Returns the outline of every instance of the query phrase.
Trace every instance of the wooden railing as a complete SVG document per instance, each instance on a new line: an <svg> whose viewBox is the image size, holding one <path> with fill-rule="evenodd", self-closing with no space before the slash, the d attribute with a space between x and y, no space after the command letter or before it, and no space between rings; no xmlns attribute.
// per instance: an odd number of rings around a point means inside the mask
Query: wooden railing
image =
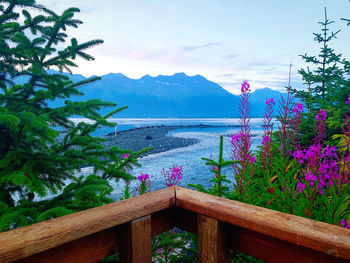
<svg viewBox="0 0 350 263"><path fill-rule="evenodd" d="M140 196L106 205L6 232L0 234L0 262L94 262L119 251L121 262L133 262L137 263L152 262L151 247L151 238L175 226L198 235L199 249L199 262L228 262L227 252L231 249L237 250L269 262L350 262L350 231L336 226L226 199L175 186L163 189Z"/></svg>

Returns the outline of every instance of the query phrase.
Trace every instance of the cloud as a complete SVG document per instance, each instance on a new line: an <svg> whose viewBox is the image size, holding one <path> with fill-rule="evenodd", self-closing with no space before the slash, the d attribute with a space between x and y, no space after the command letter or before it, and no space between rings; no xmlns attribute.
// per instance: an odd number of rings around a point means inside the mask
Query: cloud
<svg viewBox="0 0 350 263"><path fill-rule="evenodd" d="M101 10L101 7L95 4L96 3L91 0L81 1L74 1L74 2L70 0L58 0L60 1L54 0L39 0L38 3L41 4L59 14L65 10L71 7L76 7L80 9L81 13L92 13L98 11L96 10Z"/></svg>
<svg viewBox="0 0 350 263"><path fill-rule="evenodd" d="M198 49L206 48L211 47L218 45L222 44L221 43L215 42L210 42L205 44L193 46L185 46L181 48L182 50L186 51L190 51Z"/></svg>
<svg viewBox="0 0 350 263"><path fill-rule="evenodd" d="M227 74L222 74L216 75L217 77L222 78L228 78L233 77L237 75L237 73L225 73Z"/></svg>
<svg viewBox="0 0 350 263"><path fill-rule="evenodd" d="M236 54L229 54L225 55L221 58L226 59L231 59L236 58L239 56Z"/></svg>

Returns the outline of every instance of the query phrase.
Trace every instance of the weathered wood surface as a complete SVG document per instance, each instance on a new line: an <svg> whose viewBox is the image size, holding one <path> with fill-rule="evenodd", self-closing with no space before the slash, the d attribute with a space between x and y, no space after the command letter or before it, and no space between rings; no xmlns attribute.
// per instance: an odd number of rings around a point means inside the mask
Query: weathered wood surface
<svg viewBox="0 0 350 263"><path fill-rule="evenodd" d="M227 247L225 243L225 235L219 221L213 218L208 217L200 215L198 217L198 244L199 252L198 259L199 257L199 262L204 263L223 263L228 262L228 252Z"/></svg>
<svg viewBox="0 0 350 263"><path fill-rule="evenodd" d="M198 213L233 225L282 240L286 241L293 244L319 251L325 254L350 260L350 230L345 229L337 226L324 223L264 208L222 198L176 186L176 203L178 207Z"/></svg>
<svg viewBox="0 0 350 263"><path fill-rule="evenodd" d="M152 252L151 221L151 216L149 215L144 217L131 221L128 225L127 231L125 232L124 241L121 245L120 252L120 262L141 263L139 262L148 263L152 263Z"/></svg>
<svg viewBox="0 0 350 263"><path fill-rule="evenodd" d="M224 227L223 232L226 238L226 246L230 249L240 251L254 257L268 262L277 263L281 262L286 263L309 263L313 262L317 263L344 262L350 262L347 260L328 256L321 252L313 249L300 246L266 235L262 234L226 223L220 222ZM175 221L175 226L194 234L198 234L197 218L201 215L180 208L176 208L177 215Z"/></svg>
<svg viewBox="0 0 350 263"><path fill-rule="evenodd" d="M91 209L43 222L2 233L0 235L0 262L9 262L24 258L61 245L90 235L104 230L165 209L173 206L175 201L174 187L169 187L151 193Z"/></svg>
<svg viewBox="0 0 350 263"><path fill-rule="evenodd" d="M245 229L231 226L230 228L226 229L226 233L231 239L231 243L230 247L247 254L270 263L281 263L279 262L288 263L342 263L349 262L348 260L325 255L324 253L297 245L262 234Z"/></svg>
<svg viewBox="0 0 350 263"><path fill-rule="evenodd" d="M131 252L139 246L132 240L147 240L175 226L199 235L200 245L200 258L204 248L214 253L209 259L221 256L217 251L225 251L229 242L230 247L270 262L343 262L343 259L350 260L350 231L339 227L267 209L225 199L179 187L171 187L137 197L40 223L0 234L0 262L7 262L22 259L22 262L43 262L48 259L52 262L76 262L83 255L84 262L93 262L119 250L123 254L124 249L130 249L127 260L132 260ZM202 243L208 238L214 239L214 244ZM151 253L150 242L145 247ZM149 254L141 259L149 258ZM224 258L217 262L224 262Z"/></svg>
<svg viewBox="0 0 350 263"><path fill-rule="evenodd" d="M40 253L16 261L16 263L63 263L61 262L70 263L92 263L105 258L110 255L114 254L119 251L119 235L117 234L121 232L118 225L118 227L102 231L73 241L50 249Z"/></svg>

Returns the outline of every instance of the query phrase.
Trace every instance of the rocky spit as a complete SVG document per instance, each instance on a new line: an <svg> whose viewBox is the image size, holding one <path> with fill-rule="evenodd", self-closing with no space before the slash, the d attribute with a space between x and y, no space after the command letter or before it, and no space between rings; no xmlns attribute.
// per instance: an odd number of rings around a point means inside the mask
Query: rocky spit
<svg viewBox="0 0 350 263"><path fill-rule="evenodd" d="M151 154L168 151L172 149L189 146L194 144L198 142L198 140L194 138L180 138L167 135L171 130L185 128L199 128L212 127L209 125L177 125L175 126L156 126L136 128L134 129L117 132L117 134L113 133L107 134L105 137L106 140L105 145L106 148L109 148L113 146L116 146L121 149L126 149L134 151L138 151L147 147L152 147L152 149L146 153L146 155Z"/></svg>

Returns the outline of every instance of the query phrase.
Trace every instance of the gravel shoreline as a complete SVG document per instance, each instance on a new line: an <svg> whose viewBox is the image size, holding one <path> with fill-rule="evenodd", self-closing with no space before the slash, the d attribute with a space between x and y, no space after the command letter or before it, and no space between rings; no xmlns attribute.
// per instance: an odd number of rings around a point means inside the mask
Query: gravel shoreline
<svg viewBox="0 0 350 263"><path fill-rule="evenodd" d="M121 149L128 149L134 151L138 151L147 147L154 147L149 151L145 155L163 152L178 148L183 147L189 146L199 142L199 140L194 138L180 138L166 135L172 130L186 128L201 128L216 127L218 126L206 125L178 125L174 126L159 126L145 127L117 132L117 136L113 133L107 134L105 137L106 140L105 145L106 148L109 148L113 146L117 146Z"/></svg>

